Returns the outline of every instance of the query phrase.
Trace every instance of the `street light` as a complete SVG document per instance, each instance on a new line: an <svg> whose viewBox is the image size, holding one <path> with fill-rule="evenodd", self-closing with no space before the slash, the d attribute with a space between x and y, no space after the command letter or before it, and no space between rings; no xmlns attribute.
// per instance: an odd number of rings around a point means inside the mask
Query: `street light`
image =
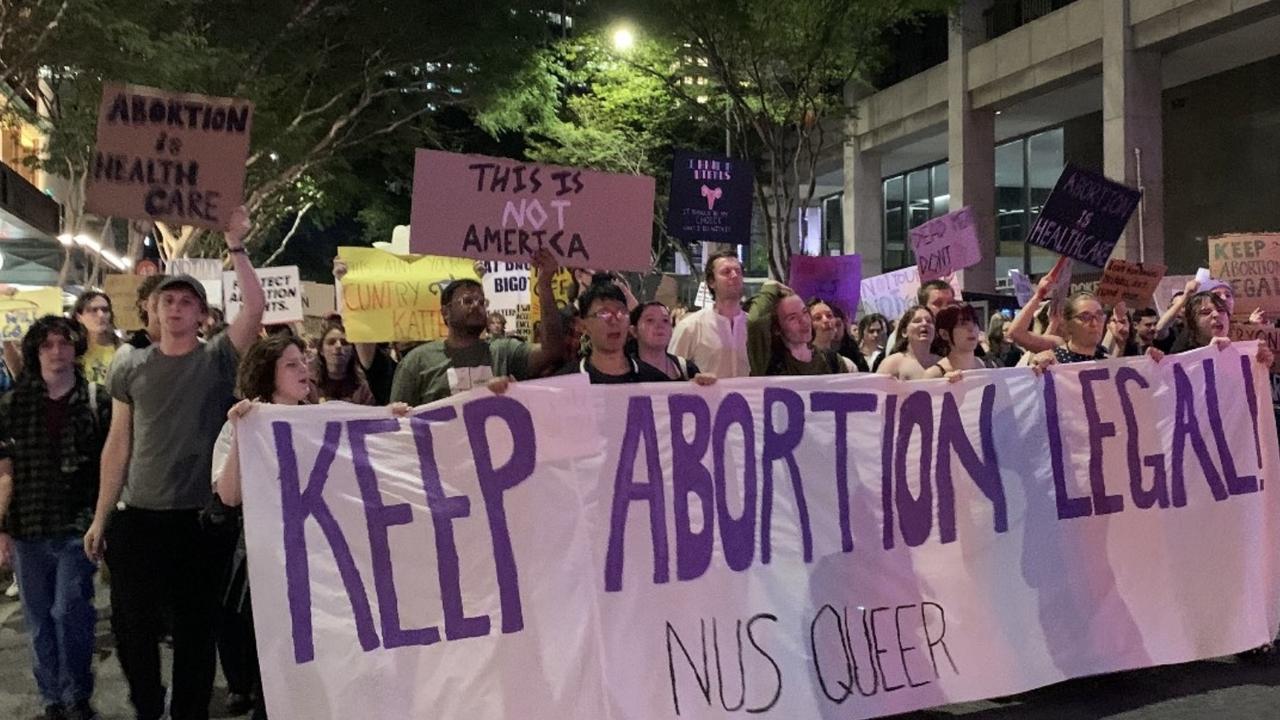
<svg viewBox="0 0 1280 720"><path fill-rule="evenodd" d="M613 32L612 39L615 50L622 52L626 52L632 49L635 43L635 38L632 31L629 27L623 26L618 28Z"/></svg>

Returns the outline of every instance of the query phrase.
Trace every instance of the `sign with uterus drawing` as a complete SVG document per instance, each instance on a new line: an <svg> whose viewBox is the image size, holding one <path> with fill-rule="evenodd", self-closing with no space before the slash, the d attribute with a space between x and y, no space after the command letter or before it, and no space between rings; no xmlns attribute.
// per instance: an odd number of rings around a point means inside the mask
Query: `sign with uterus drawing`
<svg viewBox="0 0 1280 720"><path fill-rule="evenodd" d="M674 157L667 225L669 234L681 240L735 244L749 243L753 198L753 172L749 162L719 155L676 149Z"/></svg>

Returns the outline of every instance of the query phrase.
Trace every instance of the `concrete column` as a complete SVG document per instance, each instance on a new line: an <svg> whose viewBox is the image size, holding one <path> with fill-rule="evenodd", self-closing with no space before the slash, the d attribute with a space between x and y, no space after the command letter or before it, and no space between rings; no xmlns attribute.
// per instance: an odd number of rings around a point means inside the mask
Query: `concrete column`
<svg viewBox="0 0 1280 720"><path fill-rule="evenodd" d="M977 227L982 256L981 262L961 272L959 280L962 288L973 291L992 293L995 288L995 259L997 254L995 203L994 114L992 109L973 109L968 84L968 50L986 40L982 12L991 5L991 0L965 0L952 19L949 35L948 68L948 137L950 208L955 210L965 206L971 207Z"/></svg>
<svg viewBox="0 0 1280 720"><path fill-rule="evenodd" d="M1157 263L1164 263L1164 223L1161 56L1158 51L1136 51L1133 46L1129 8L1131 0L1108 0L1101 3L1103 34L1103 118L1104 172L1109 178L1132 187L1142 186L1143 192L1141 244L1139 229L1139 212L1133 216L1112 256L1135 261L1141 259ZM1135 148L1141 151L1141 179L1138 174L1138 163Z"/></svg>
<svg viewBox="0 0 1280 720"><path fill-rule="evenodd" d="M857 137L849 137L844 144L843 176L844 188L841 203L844 252L861 254L863 278L881 274L883 266L883 185L881 171L881 157L877 153L860 150Z"/></svg>
<svg viewBox="0 0 1280 720"><path fill-rule="evenodd" d="M861 255L863 277L878 275L883 271L883 215L884 209L881 158L878 153L862 150L856 132L856 118L851 118L846 122L845 139L843 145L843 192L841 200L843 250L846 254L857 253ZM845 102L852 107L858 100L875 91L860 83L849 82L845 91Z"/></svg>

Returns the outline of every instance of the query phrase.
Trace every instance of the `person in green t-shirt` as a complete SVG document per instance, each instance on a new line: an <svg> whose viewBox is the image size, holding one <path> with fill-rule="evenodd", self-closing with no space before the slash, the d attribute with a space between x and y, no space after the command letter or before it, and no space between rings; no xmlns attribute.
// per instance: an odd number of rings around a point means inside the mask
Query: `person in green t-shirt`
<svg viewBox="0 0 1280 720"><path fill-rule="evenodd" d="M835 351L814 348L812 343L813 333L811 317L803 299L786 286L774 281L767 281L753 301L747 315L747 350L752 376L811 375L842 373L844 369Z"/></svg>
<svg viewBox="0 0 1280 720"><path fill-rule="evenodd" d="M552 279L557 269L557 261L548 250L542 249L533 258L538 280L535 290L541 306L542 343L538 347L513 338L480 339L488 325L487 302L482 284L474 279L462 279L451 282L441 293L441 308L448 330L447 338L424 343L408 353L396 369L389 400L415 406L446 398L451 395L486 385L493 378L510 377L520 380L542 377L560 365L564 357L563 331L552 289Z"/></svg>

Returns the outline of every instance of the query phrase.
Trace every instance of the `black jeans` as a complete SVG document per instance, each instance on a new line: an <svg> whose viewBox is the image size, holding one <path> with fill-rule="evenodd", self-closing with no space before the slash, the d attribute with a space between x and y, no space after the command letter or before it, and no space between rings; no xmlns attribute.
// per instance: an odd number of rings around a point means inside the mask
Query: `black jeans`
<svg viewBox="0 0 1280 720"><path fill-rule="evenodd" d="M165 689L162 681L159 645L166 610L171 611L174 648L171 709L172 720L207 720L215 672L215 632L219 586L226 552L201 529L198 510L153 511L131 508L114 513L106 533L106 560L110 570L112 623L119 659L130 690L130 698L139 720L155 720L164 714Z"/></svg>

